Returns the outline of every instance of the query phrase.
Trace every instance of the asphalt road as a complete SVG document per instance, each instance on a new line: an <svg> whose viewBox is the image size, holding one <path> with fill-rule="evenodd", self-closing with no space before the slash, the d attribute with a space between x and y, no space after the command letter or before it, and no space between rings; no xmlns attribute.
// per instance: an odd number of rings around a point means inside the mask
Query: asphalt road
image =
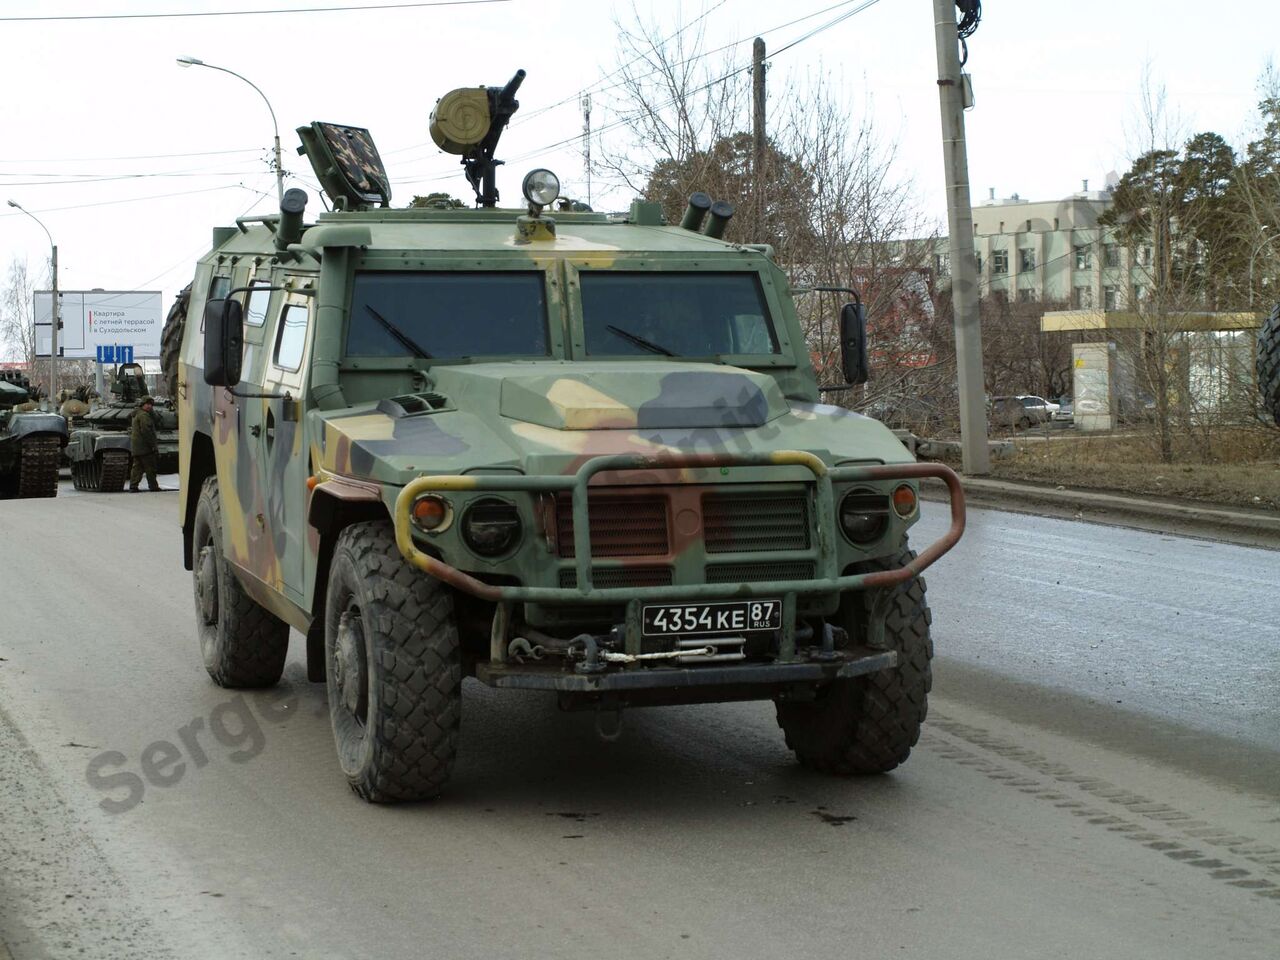
<svg viewBox="0 0 1280 960"><path fill-rule="evenodd" d="M196 648L188 574L181 568L173 493L0 503L0 537L7 559L0 600L0 958L59 957L535 957L1274 958L1280 938L1280 760L1276 696L1280 554L1051 519L975 511L964 543L928 575L938 654L929 724L911 760L888 777L840 781L804 772L792 763L767 704L633 710L618 743L597 740L590 715L560 713L546 700L466 685L460 759L447 795L434 803L395 808L368 807L348 792L336 767L321 686L306 684L296 658L279 690L251 695L221 690L206 680Z"/></svg>

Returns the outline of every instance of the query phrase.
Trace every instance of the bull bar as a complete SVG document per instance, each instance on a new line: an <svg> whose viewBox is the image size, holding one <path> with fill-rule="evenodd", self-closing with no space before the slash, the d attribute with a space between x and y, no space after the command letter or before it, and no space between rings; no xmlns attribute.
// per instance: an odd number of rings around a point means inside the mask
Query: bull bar
<svg viewBox="0 0 1280 960"><path fill-rule="evenodd" d="M918 463L829 467L816 455L804 451L786 450L754 454L614 454L588 458L574 474L522 476L458 475L422 476L411 481L400 491L395 504L394 522L397 545L406 559L427 574L478 598L502 603L523 602L554 604L627 604L647 600L679 601L787 596L793 608L795 596L894 586L920 574L959 541L965 526L964 493L956 473L945 465ZM815 486L816 541L820 575L811 579L751 582L733 585L700 583L663 586L594 588L588 508L588 483L601 471L663 470L757 466L804 466L811 472ZM571 492L577 587L536 587L488 584L422 551L414 544L410 514L414 500L423 494L446 492ZM902 568L840 576L836 546L834 518L834 484L936 477L945 483L949 493L951 522L947 531Z"/></svg>

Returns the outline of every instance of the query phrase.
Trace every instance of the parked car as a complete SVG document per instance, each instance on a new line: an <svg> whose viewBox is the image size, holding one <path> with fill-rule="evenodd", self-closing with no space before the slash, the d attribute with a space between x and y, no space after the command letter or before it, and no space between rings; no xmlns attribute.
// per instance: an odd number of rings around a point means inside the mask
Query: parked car
<svg viewBox="0 0 1280 960"><path fill-rule="evenodd" d="M1056 424L1064 426L1071 426L1074 422L1074 410L1073 399L1070 397L1060 397L1058 401L1058 409L1052 415L1052 421Z"/></svg>
<svg viewBox="0 0 1280 960"><path fill-rule="evenodd" d="M992 399L990 421L992 427L1026 429L1034 425L1049 422L1060 406L1035 395L1018 395L1010 397L996 397Z"/></svg>

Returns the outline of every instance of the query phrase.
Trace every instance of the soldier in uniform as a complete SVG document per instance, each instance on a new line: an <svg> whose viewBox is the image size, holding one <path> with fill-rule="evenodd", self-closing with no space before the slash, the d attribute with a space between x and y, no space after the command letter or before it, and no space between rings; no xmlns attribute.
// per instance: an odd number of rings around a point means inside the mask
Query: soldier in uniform
<svg viewBox="0 0 1280 960"><path fill-rule="evenodd" d="M158 452L158 445L156 424L153 408L154 402L151 396L143 396L132 418L130 435L132 459L130 482L130 491L137 492L144 472L147 478L149 491L161 490L156 476Z"/></svg>

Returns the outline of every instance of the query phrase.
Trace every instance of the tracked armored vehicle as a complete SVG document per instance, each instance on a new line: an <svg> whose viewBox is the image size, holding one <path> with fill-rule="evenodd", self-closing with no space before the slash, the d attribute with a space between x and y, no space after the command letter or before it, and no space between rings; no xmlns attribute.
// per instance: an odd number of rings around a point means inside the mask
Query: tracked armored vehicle
<svg viewBox="0 0 1280 960"><path fill-rule="evenodd" d="M25 374L15 370L0 370L0 498L35 498L56 496L62 447L67 443L67 421L58 414L31 409L36 393Z"/></svg>
<svg viewBox="0 0 1280 960"><path fill-rule="evenodd" d="M214 229L213 248L197 264L186 316L171 317L166 335L179 400L182 560L192 572L198 642L208 674L224 687L268 687L282 676L291 625L305 635L309 677L326 683L339 764L351 788L371 802L432 797L447 782L457 749L463 677L503 690L545 691L567 709L594 709L606 734L629 706L772 699L786 740L803 764L836 774L887 772L907 758L925 717L932 650L922 571L953 545L963 531L963 501L955 475L944 466L918 464L882 424L822 402L788 281L766 248L722 239L733 208L695 193L680 225L666 224L658 205L636 201L626 214L602 214L561 198L551 171L529 172L518 209L498 208L494 152L524 72L505 86L458 89L437 102L430 130L440 147L460 156L478 208L391 208L387 177L368 130L318 122L298 132L333 209L308 222L304 191L286 191L280 213ZM917 481L939 476L951 490L951 527L917 556L906 537L919 515ZM847 376L866 379L865 319L853 293L838 318Z"/></svg>
<svg viewBox="0 0 1280 960"><path fill-rule="evenodd" d="M142 368L139 364L123 364L112 377L110 401L99 404L75 419L66 451L76 490L120 492L129 476L131 464L130 426L140 401L148 392ZM177 413L170 403L157 403L153 409L156 420L159 444L158 473L172 473L177 471L178 456Z"/></svg>

